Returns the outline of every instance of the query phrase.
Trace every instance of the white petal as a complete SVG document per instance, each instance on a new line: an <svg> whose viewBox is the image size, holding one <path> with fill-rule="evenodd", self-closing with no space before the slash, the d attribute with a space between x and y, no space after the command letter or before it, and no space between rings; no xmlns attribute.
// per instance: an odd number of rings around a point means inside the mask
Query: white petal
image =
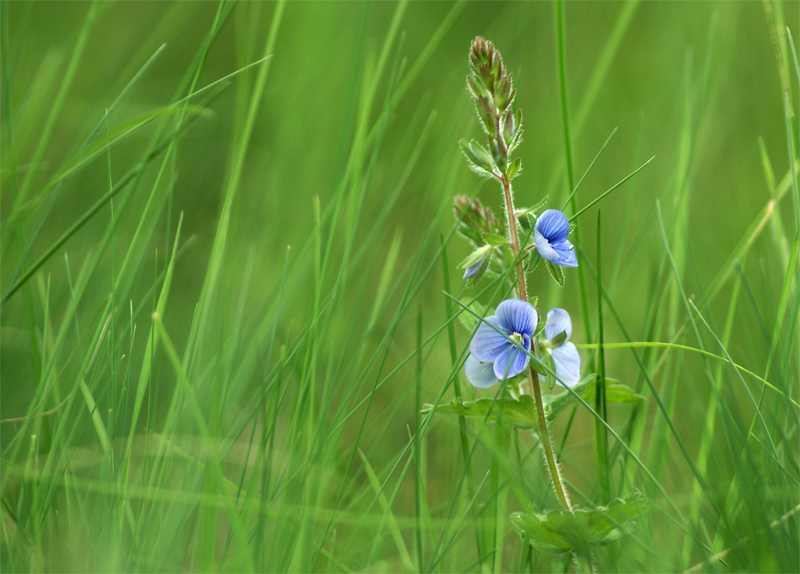
<svg viewBox="0 0 800 574"><path fill-rule="evenodd" d="M494 372L492 363L485 363L480 361L471 354L467 358L464 366L466 378L472 385L478 388L489 388L497 382Z"/></svg>
<svg viewBox="0 0 800 574"><path fill-rule="evenodd" d="M581 360L577 349L573 343L569 342L565 342L564 344L551 350L552 355L556 366L556 374L561 384L572 387L580 381L580 376Z"/></svg>

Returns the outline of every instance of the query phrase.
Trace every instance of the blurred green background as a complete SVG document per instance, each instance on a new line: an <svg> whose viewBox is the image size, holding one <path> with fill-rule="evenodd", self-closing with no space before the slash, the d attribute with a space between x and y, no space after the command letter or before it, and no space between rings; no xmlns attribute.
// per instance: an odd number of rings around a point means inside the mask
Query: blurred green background
<svg viewBox="0 0 800 574"><path fill-rule="evenodd" d="M514 184L517 206L531 205L549 193L549 207L560 207L568 194L554 2L313 2L286 3L142 2L4 2L2 16L2 295L119 180L146 159L139 181L116 194L114 208L134 189L107 246L103 242L113 211L107 203L48 257L2 305L0 419L19 419L60 407L55 414L0 425L5 468L3 570L329 570L394 571L406 568L382 502L371 489L355 444L375 468L409 548L417 548L413 470L400 477L393 468L415 427L416 356L375 391L373 386L418 348L418 317L425 339L446 321L439 236L453 230L450 197L474 194L501 213L501 193L468 171L456 141L481 135L465 83L469 43L478 34L494 41L518 84L517 106L524 111L523 172ZM602 211L603 283L632 340L699 344L683 323L687 313L674 285L658 223L657 200L686 291L718 333L724 329L734 283L743 280L727 350L737 363L764 375L796 227L792 193L786 185L767 225L753 227L776 192L765 173L765 155L779 183L790 169L784 91L796 111L797 77L781 25L798 34L797 2L568 2L564 4L566 85L575 182L579 180L613 130L618 130L576 194L580 208L655 155L645 169L579 218L580 248L595 266L597 209ZM288 455L274 463L276 483L286 486L271 502L269 520L243 521L248 534L236 539L224 507L175 502L179 513L154 494L157 485L192 493L229 492L176 453L172 468L146 478L159 433L173 433L179 450L204 460L213 437L236 445L222 467L229 480L249 482L260 460L247 442L266 425L246 420L238 437L230 434L252 411L268 366L295 349L277 383L287 399L263 408L276 420L270 442ZM463 465L456 421L436 420L425 436L425 488L433 522L425 529L423 557L443 556L436 569L481 570L475 536L468 533L443 550L429 538L446 537L450 501L464 505ZM688 452L697 456L712 393L699 355L644 355ZM152 348L153 373L137 427L124 420L147 353L148 332L182 212L180 246L163 321L210 425L199 433L182 394L175 428L162 429L180 383L164 351ZM271 53L271 59L242 72L210 103L195 95L191 125L181 132L159 179L164 153L147 159L148 143L179 125L174 108L107 148L103 144L135 121L184 97L211 30L214 34L196 78L199 89ZM690 507L695 478L649 398L641 453L682 510ZM577 271L561 289L540 269L528 282L543 311L561 305L573 314L575 344L597 340L597 289L587 270L590 325L583 322ZM567 480L591 499L595 482L594 421L578 408L561 458ZM714 553L684 543L684 533L655 510L648 532L663 547L663 563L648 563L655 571L687 568ZM796 281L774 371L766 378L797 399ZM446 331L423 350L421 402L434 402L452 367ZM722 504L739 456L717 426L707 478ZM536 454L515 475L524 484L507 502L509 512L524 509L521 492L538 490L545 507L555 508ZM100 355L86 382L106 423L112 454L102 450L79 386L86 358ZM732 557L733 569L781 569L796 563L797 551L769 557L771 546ZM607 373L633 387L643 379L630 350L608 350ZM131 482L146 490L128 510L119 491L128 437L146 453L131 464ZM755 409L730 368L722 382L746 432ZM95 481L84 488L49 476L20 480L14 471L49 461L68 475ZM764 495L770 522L797 504L797 485L784 479L779 494ZM59 183L49 183L81 154L81 146L98 124L97 154ZM469 249L456 237L447 247L454 294L463 294L457 264ZM522 544L506 522L506 556L495 569L517 570ZM797 477L797 423L780 438L788 472ZM491 450L479 446L473 465L478 482L487 474ZM164 46L106 121L106 111L141 68ZM620 325L606 315L605 342L625 341ZM536 553L531 569L573 568ZM109 299L114 302L109 334L95 344ZM136 259L112 294L111 287L130 248ZM210 265L221 219L228 226L223 247L217 236L219 268ZM709 502L701 511L712 540L718 524ZM618 562L620 570L644 569L650 557ZM268 553L247 563L244 539ZM631 410L618 406L610 422L621 429ZM754 536L746 525L737 525L727 542ZM774 424L797 412L774 405ZM709 287L724 274L718 297L708 302ZM566 417L552 431L557 446L565 433ZM315 320L329 293L336 293L319 324ZM287 246L291 246L286 284L280 291ZM585 350L584 373L592 372L593 351ZM57 192L37 236L31 232ZM458 326L457 347L466 345L469 334ZM777 546L797 534L795 519ZM633 486L645 490L647 479L636 472ZM757 229L746 253L735 249ZM46 497L31 494L57 482ZM79 283L86 289L71 311ZM722 354L706 334L707 350ZM17 269L26 241L29 256ZM262 93L258 78L268 65Z"/></svg>

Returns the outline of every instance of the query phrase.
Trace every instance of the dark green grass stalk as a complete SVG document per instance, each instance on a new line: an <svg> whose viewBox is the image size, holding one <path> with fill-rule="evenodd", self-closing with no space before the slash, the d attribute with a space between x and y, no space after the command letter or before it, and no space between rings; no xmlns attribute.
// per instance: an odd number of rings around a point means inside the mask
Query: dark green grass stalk
<svg viewBox="0 0 800 574"><path fill-rule="evenodd" d="M603 421L608 421L605 387L606 372L605 368L603 312L602 289L598 287L598 340L597 365L597 379L595 395L595 411L601 414ZM595 435L595 442L598 470L598 479L603 498L608 498L611 492L610 475L607 433L600 423L596 420ZM597 220L597 284L602 286L601 245L601 213L598 209Z"/></svg>
<svg viewBox="0 0 800 574"><path fill-rule="evenodd" d="M422 383L422 355L418 352L417 371L415 379L415 428L414 439L415 475L414 506L416 522L415 553L416 551L417 570L423 573L423 567L425 551L423 537L422 502L424 498L423 481L423 467L421 447L419 438L420 416L422 405L421 399ZM423 340L423 319L422 310L419 308L417 322L417 349L421 348ZM443 260L446 256L444 250Z"/></svg>

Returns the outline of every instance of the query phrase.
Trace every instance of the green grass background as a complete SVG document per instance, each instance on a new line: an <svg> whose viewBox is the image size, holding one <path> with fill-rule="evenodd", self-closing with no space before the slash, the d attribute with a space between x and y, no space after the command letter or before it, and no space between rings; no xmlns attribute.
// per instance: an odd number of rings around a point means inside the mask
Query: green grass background
<svg viewBox="0 0 800 574"><path fill-rule="evenodd" d="M445 303L441 236L446 244L453 295L473 297L486 286L464 290L455 265L469 250L453 232L452 195L475 195L500 212L502 193L467 170L456 141L480 134L465 84L469 43L478 34L494 41L518 83L517 106L524 110L523 172L514 184L518 207L550 195L549 207L560 208L569 193L554 2L286 2L67 3L6 1L2 5L2 71L0 419L2 458L0 570L9 571L559 571L575 569L568 557L530 551L506 518L511 511L556 509L534 436L520 432L504 447L492 424L418 415L419 404L452 400L454 374ZM598 342L596 220L601 209L605 342L656 341L685 345L724 357L768 380L773 389L721 360L674 348L605 349L607 374L643 393L645 404L613 407L608 418L631 451L612 440L612 492L598 491L593 415L580 407L559 419L551 432L575 503L591 506L638 489L649 503L629 536L596 553L600 570L640 571L798 571L798 505L798 351L797 188L791 167L798 150L798 68L785 27L798 37L797 2L573 2L564 7L566 101L574 182L579 180L614 129L614 136L576 193L580 209L653 156L648 166L578 218L585 304L574 269L561 289L540 268L528 281L542 311L559 305L572 312L575 344ZM456 323L454 348L465 350L470 335ZM584 375L593 372L595 350L583 349ZM474 450L467 479L462 445ZM497 304L491 288L479 298ZM460 376L464 396L474 393Z"/></svg>

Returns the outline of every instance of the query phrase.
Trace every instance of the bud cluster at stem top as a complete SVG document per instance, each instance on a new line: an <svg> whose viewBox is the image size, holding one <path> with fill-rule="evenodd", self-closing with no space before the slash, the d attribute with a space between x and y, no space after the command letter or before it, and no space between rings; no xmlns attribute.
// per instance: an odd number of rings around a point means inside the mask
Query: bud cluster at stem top
<svg viewBox="0 0 800 574"><path fill-rule="evenodd" d="M470 52L470 64L471 72L467 79L470 92L475 100L477 112L488 141L488 151L474 141L462 146L470 159L486 172L497 177L508 175L510 179L518 170L518 164L510 170L509 154L516 148L520 141L522 116L519 110L515 113L512 105L516 95L511 76L508 72L499 53L491 42L477 36L472 44ZM490 157L492 161L488 163L486 155Z"/></svg>
<svg viewBox="0 0 800 574"><path fill-rule="evenodd" d="M455 196L453 208L455 217L458 221L458 232L463 236L471 241L476 248L485 245L484 234L506 235L504 222L496 217L491 208L482 204L477 198L471 199L466 195Z"/></svg>

